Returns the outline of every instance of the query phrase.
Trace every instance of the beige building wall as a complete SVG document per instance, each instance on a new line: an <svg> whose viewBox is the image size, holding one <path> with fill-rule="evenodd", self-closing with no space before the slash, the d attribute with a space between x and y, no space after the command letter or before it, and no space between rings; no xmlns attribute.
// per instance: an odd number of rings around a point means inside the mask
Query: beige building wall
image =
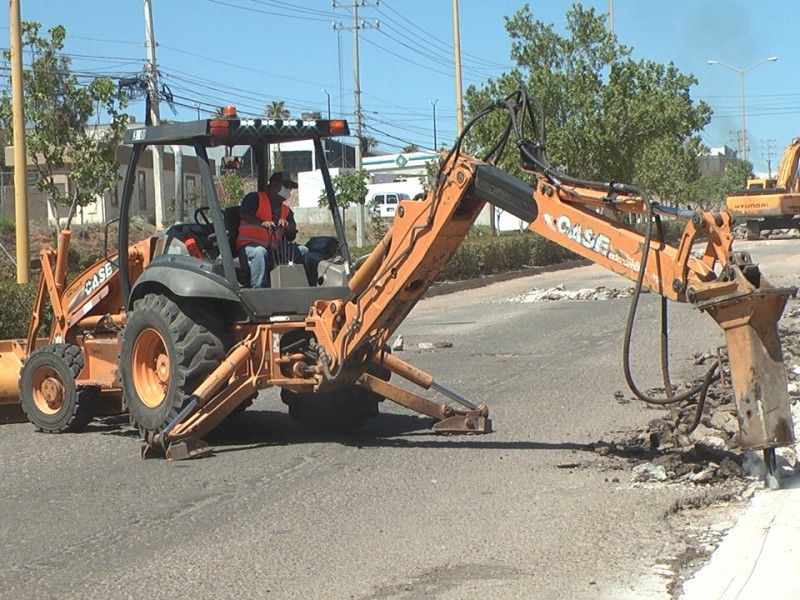
<svg viewBox="0 0 800 600"><path fill-rule="evenodd" d="M124 177L132 150L124 146L119 146L116 156L119 166L116 189L97 198L92 204L78 208L73 219L73 224L103 223L119 216L119 205L123 190ZM131 214L151 223L155 223L155 204L154 177L151 152L146 152L141 158L137 172L132 200ZM189 215L205 201L197 158L184 155L183 160L184 200ZM35 175L33 163L28 162L28 214L30 222L42 224L55 224L56 216L50 207L46 193L39 192L34 185ZM165 216L170 220L174 213L175 191L175 156L170 152L165 152L163 189L167 205ZM7 185L0 190L0 216L14 221L15 215L14 185ZM13 183L13 146L7 146L5 150L6 170L11 173L6 179ZM64 191L69 184L67 173L55 173L55 182ZM70 210L65 206L58 206L58 217L63 225Z"/></svg>

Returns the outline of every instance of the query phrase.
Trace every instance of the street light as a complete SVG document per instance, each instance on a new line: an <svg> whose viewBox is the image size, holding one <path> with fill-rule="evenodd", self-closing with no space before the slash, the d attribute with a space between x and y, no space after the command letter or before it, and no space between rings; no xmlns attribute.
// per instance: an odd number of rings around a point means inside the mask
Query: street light
<svg viewBox="0 0 800 600"><path fill-rule="evenodd" d="M432 105L433 111L433 139L434 143L433 147L434 151L438 148L437 142L437 138L436 117L436 105L438 102L438 98L434 100L428 102Z"/></svg>
<svg viewBox="0 0 800 600"><path fill-rule="evenodd" d="M332 119L331 118L331 98L329 93L324 89L320 90L327 96L327 104L328 120Z"/></svg>
<svg viewBox="0 0 800 600"><path fill-rule="evenodd" d="M707 61L709 65L720 65L740 74L741 104L741 117L742 139L742 148L743 160L747 162L746 124L745 126L745 84L744 75L749 71L766 62L773 62L778 60L778 56L771 56L760 61L744 69L737 68L720 61L712 60Z"/></svg>

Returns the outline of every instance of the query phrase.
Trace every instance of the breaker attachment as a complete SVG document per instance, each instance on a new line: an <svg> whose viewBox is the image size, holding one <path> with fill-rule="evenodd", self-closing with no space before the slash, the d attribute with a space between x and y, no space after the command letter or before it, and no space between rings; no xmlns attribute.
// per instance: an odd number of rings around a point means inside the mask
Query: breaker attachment
<svg viewBox="0 0 800 600"><path fill-rule="evenodd" d="M735 253L718 281L689 290L688 295L698 308L706 312L721 326L725 333L732 386L737 409L742 449L763 450L768 473L767 482L774 488L777 484L774 451L776 447L791 445L795 441L787 378L778 328L778 324L788 299L796 295L797 288L772 288L746 253Z"/></svg>

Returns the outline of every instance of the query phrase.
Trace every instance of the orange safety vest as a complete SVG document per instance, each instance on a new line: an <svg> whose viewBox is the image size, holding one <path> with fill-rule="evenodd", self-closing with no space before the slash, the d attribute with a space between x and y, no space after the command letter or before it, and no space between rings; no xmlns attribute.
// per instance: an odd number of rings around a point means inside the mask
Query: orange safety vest
<svg viewBox="0 0 800 600"><path fill-rule="evenodd" d="M237 240L237 250L249 244L253 243L267 247L277 248L283 234L277 228L270 230L259 224L258 225L252 224L242 221L239 226L239 232ZM259 204L255 217L262 223L266 221L273 221L272 208L271 203L265 191L259 191ZM288 220L290 211L289 206L282 202L281 206L279 219Z"/></svg>

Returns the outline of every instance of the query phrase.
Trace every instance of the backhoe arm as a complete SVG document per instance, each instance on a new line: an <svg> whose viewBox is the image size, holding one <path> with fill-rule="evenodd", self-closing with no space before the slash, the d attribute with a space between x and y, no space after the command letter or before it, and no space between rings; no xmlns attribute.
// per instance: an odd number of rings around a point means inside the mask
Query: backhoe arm
<svg viewBox="0 0 800 600"><path fill-rule="evenodd" d="M314 332L321 347L320 361L327 372L320 382L324 388L327 380L339 378L353 380L363 372L363 365L381 349L446 265L466 237L486 202L471 191L476 168L480 163L471 159L453 159L443 172L439 185L429 191L423 201L401 201L397 207L393 224L376 248L349 281L350 293L345 301L317 301L312 308L306 328Z"/></svg>
<svg viewBox="0 0 800 600"><path fill-rule="evenodd" d="M595 186L567 185L549 173L535 173L533 183L526 182L480 160L452 155L441 171L439 185L429 191L423 201L400 201L392 228L350 280L351 293L345 301L317 301L306 322L319 344L319 389L337 385L334 380L355 381L364 372L364 365L375 357L456 251L487 201L529 222L529 229L673 301L690 302L713 317L725 331L743 448L768 448L793 443L792 422L777 324L787 300L797 290L772 288L746 255L733 254L729 214L685 211L655 204L629 186L611 184L606 191ZM616 220L622 213L643 214L652 222L654 214L688 218L682 237L675 248ZM702 240L703 252L698 254L694 244Z"/></svg>

